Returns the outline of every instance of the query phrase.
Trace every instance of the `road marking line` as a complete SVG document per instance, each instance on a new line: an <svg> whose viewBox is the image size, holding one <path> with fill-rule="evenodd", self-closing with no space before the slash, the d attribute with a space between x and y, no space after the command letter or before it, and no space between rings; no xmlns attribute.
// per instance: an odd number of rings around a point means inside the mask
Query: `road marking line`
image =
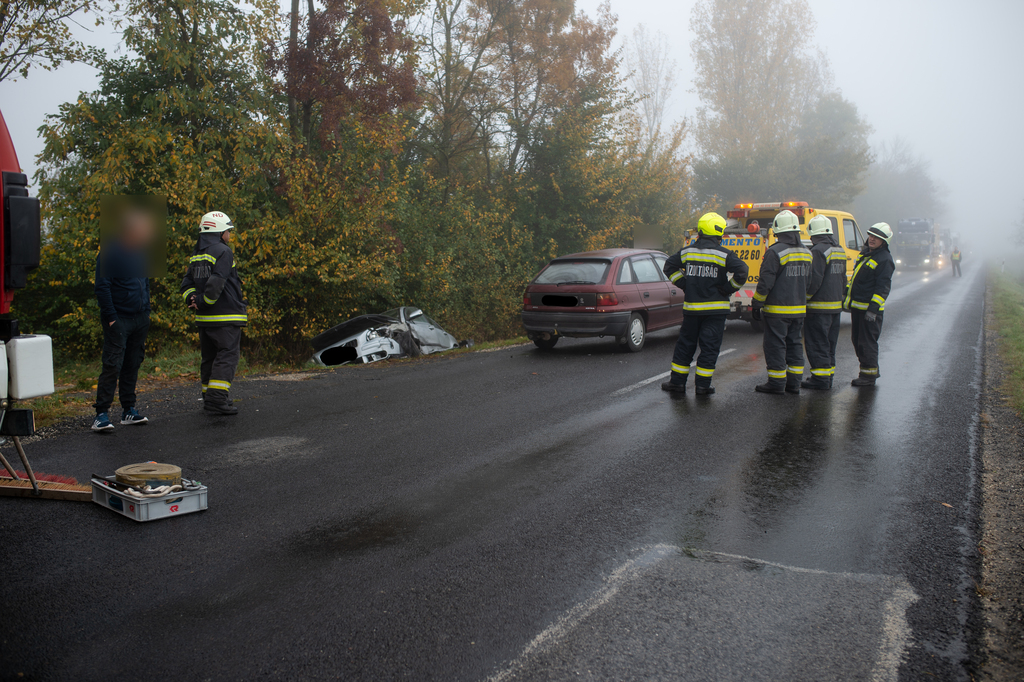
<svg viewBox="0 0 1024 682"><path fill-rule="evenodd" d="M909 583L903 577L872 574L828 571L787 565L740 555L717 552L692 552L693 556L721 557L773 567L791 572L843 577L873 581L888 579L895 583L892 594L885 602L882 609L881 640L876 660L871 673L871 682L896 682L901 664L912 639L912 632L906 617L907 610L920 599Z"/></svg>
<svg viewBox="0 0 1024 682"><path fill-rule="evenodd" d="M678 548L667 544L660 544L652 547L636 558L628 561L611 573L605 581L605 586L590 598L574 606L554 623L538 634L508 666L487 678L489 682L501 682L512 678L523 669L533 655L548 649L566 636L587 617L614 597L622 586L638 569L648 567L670 555L678 553Z"/></svg>
<svg viewBox="0 0 1024 682"><path fill-rule="evenodd" d="M899 669L912 639L912 632L906 616L908 610L920 597L908 586L894 590L893 594L886 602L883 609L882 638L877 659L871 673L871 682L897 682L899 675Z"/></svg>
<svg viewBox="0 0 1024 682"><path fill-rule="evenodd" d="M724 558L778 568L788 572L840 577L862 581L887 583L892 592L882 606L881 640L876 660L872 668L870 679L874 682L896 682L901 664L912 639L912 633L906 617L907 610L920 598L905 578L880 574L838 572L787 565L746 556L710 551L683 550L683 555L696 559ZM588 599L574 606L530 641L520 654L503 668L487 678L487 682L503 682L514 678L525 669L533 657L554 647L594 612L614 598L624 584L646 569L671 556L680 556L680 548L665 542L648 548L639 556L626 562L607 577L604 586Z"/></svg>
<svg viewBox="0 0 1024 682"><path fill-rule="evenodd" d="M671 371L668 371L641 381L626 387L617 390L611 394L614 397L623 395L629 392L670 376ZM735 351L735 348L731 348L720 352L719 357Z"/></svg>

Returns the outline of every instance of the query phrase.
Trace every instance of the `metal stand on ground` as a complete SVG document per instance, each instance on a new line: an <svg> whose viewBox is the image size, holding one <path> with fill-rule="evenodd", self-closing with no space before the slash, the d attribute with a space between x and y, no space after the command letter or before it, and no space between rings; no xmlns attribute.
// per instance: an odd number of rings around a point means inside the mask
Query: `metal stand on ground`
<svg viewBox="0 0 1024 682"><path fill-rule="evenodd" d="M20 458L24 466L28 478L32 486L34 494L41 495L41 493L33 471L18 436L11 436Z"/></svg>

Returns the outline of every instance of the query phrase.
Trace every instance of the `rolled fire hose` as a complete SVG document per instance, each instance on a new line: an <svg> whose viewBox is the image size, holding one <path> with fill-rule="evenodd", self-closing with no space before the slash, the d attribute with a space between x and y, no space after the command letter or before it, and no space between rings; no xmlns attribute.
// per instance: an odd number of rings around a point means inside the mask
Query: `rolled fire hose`
<svg viewBox="0 0 1024 682"><path fill-rule="evenodd" d="M154 488L148 486L142 489L141 491L133 488L127 488L124 492L136 498L151 498L160 497L183 490L183 485L165 486L167 485Z"/></svg>
<svg viewBox="0 0 1024 682"><path fill-rule="evenodd" d="M117 482L126 485L141 488L148 486L155 488L181 485L181 468L175 465L151 462L128 465L117 469L115 475Z"/></svg>

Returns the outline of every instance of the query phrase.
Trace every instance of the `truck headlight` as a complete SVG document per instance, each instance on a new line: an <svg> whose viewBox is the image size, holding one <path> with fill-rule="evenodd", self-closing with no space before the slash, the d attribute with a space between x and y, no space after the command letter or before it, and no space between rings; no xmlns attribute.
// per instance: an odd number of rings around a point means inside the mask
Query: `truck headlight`
<svg viewBox="0 0 1024 682"><path fill-rule="evenodd" d="M900 264L903 262L899 259L897 259L896 262L896 264Z"/></svg>
<svg viewBox="0 0 1024 682"><path fill-rule="evenodd" d="M925 258L923 262L925 263L923 264L928 264L930 263L930 259Z"/></svg>

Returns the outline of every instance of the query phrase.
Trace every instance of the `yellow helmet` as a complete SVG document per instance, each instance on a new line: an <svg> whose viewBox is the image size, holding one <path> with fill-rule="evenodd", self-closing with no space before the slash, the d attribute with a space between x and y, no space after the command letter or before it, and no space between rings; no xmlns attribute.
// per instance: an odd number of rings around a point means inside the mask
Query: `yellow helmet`
<svg viewBox="0 0 1024 682"><path fill-rule="evenodd" d="M726 220L720 215L714 212L710 212L705 214L699 219L698 226L699 233L706 236L715 237L720 237L724 235L726 226Z"/></svg>

